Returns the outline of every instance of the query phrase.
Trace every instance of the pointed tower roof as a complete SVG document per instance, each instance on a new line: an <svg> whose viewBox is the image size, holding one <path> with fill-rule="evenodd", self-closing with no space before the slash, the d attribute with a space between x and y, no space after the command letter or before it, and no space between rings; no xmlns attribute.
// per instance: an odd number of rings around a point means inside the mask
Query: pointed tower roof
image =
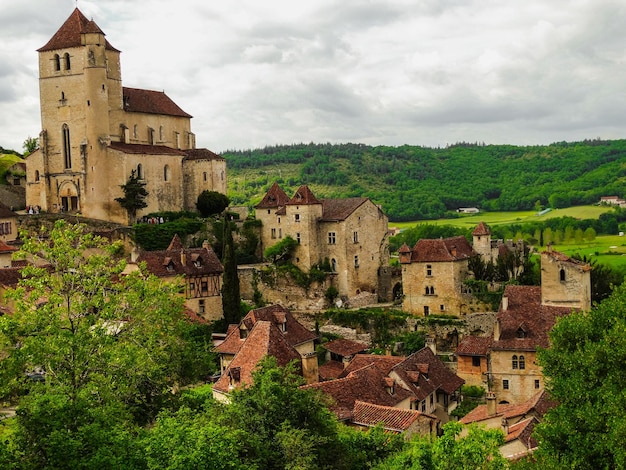
<svg viewBox="0 0 626 470"><path fill-rule="evenodd" d="M301 185L295 193L293 197L289 201L287 204L294 205L301 205L318 204L322 204L314 195L307 185Z"/></svg>
<svg viewBox="0 0 626 470"><path fill-rule="evenodd" d="M74 47L80 47L83 45L81 39L81 34L88 33L95 33L104 35L104 33L93 20L88 20L77 7L70 16L48 42L37 51L41 52ZM107 41L105 41L105 45L106 49L118 52L120 52Z"/></svg>
<svg viewBox="0 0 626 470"><path fill-rule="evenodd" d="M477 226L472 233L473 236L482 236L491 235L491 232L489 228L485 223L481 221Z"/></svg>
<svg viewBox="0 0 626 470"><path fill-rule="evenodd" d="M256 205L255 208L277 208L283 206L289 202L289 197L279 185L275 181L259 204Z"/></svg>
<svg viewBox="0 0 626 470"><path fill-rule="evenodd" d="M175 234L169 245L167 249L167 251L179 251L183 249L184 248L181 240L177 233Z"/></svg>

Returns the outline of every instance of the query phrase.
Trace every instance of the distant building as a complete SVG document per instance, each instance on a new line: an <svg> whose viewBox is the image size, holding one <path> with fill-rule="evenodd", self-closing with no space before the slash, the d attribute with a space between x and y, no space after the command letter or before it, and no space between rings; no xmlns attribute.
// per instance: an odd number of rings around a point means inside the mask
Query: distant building
<svg viewBox="0 0 626 470"><path fill-rule="evenodd" d="M476 214L480 212L480 211L478 208L474 207L461 207L463 208L458 208L457 211L459 213L472 214Z"/></svg>
<svg viewBox="0 0 626 470"><path fill-rule="evenodd" d="M18 229L17 225L18 217L16 213L8 207L1 203L0 204L0 240L4 242L8 242L15 241L18 237Z"/></svg>
<svg viewBox="0 0 626 470"><path fill-rule="evenodd" d="M76 9L44 46L38 49L41 116L42 131L39 136L39 149L27 156L26 201L27 206L39 206L42 211L80 213L86 217L124 223L128 222L127 212L114 199L124 195L120 186L127 182L132 172L147 185L147 206L136 215L162 211L194 210L198 195L205 189L226 193L226 162L222 157L206 149L198 149L190 125L191 116L174 103L164 92L123 87L120 60L120 51L111 45L98 25Z"/></svg>

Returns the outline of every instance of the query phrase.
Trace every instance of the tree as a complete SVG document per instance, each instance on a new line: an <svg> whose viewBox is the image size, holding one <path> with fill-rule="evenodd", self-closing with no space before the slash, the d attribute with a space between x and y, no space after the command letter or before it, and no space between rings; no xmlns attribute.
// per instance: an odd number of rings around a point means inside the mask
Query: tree
<svg viewBox="0 0 626 470"><path fill-rule="evenodd" d="M34 152L38 147L38 138L35 138L28 136L23 143L24 155L25 156L27 156Z"/></svg>
<svg viewBox="0 0 626 470"><path fill-rule="evenodd" d="M191 353L185 335L188 323L183 314L183 299L177 293L180 286L160 281L143 269L128 275L121 274L126 264L115 256L121 246L85 232L82 225L70 225L61 219L48 232L43 228L36 238L21 234L24 241L20 255L36 262L22 269L23 280L7 295L15 304L14 315L0 317L0 346L4 357L0 364L0 391L3 397L17 397L19 404L15 434L15 446L32 467L77 468L87 462L96 467L114 454L121 460L133 461L133 446L121 444L136 433L137 426L150 421L172 396L169 390L178 383L186 383L184 363ZM32 382L27 376L35 370L43 371L44 383Z"/></svg>
<svg viewBox="0 0 626 470"><path fill-rule="evenodd" d="M224 268L222 290L222 299L223 313L226 324L231 324L238 323L241 318L241 307L240 288L237 268L237 264L232 233L233 228L226 215L224 217L223 228L224 232L223 239L223 254L222 261Z"/></svg>
<svg viewBox="0 0 626 470"><path fill-rule="evenodd" d="M129 220L129 226L136 222L136 215L138 210L147 207L145 200L149 193L145 190L146 183L137 176L135 170L131 170L131 174L126 183L120 186L125 196L121 197L115 198L116 203L117 202L127 211Z"/></svg>
<svg viewBox="0 0 626 470"><path fill-rule="evenodd" d="M202 216L203 217L209 217L209 216L222 213L226 209L230 203L229 198L224 194L214 191L204 190L198 197L196 204L196 207Z"/></svg>
<svg viewBox="0 0 626 470"><path fill-rule="evenodd" d="M286 237L276 244L266 249L264 253L264 257L272 260L272 263L277 264L282 261L285 261L289 259L295 250L299 243L290 236L286 236Z"/></svg>
<svg viewBox="0 0 626 470"><path fill-rule="evenodd" d="M589 312L572 313L558 320L550 334L551 348L539 351L539 360L546 378L546 388L558 405L546 414L543 421L536 429L539 445L540 456L553 463L555 468L585 469L590 468L624 468L626 464L626 448L623 444L626 437L626 396L623 392L626 387L626 288L622 285L614 290L611 296L599 304Z"/></svg>

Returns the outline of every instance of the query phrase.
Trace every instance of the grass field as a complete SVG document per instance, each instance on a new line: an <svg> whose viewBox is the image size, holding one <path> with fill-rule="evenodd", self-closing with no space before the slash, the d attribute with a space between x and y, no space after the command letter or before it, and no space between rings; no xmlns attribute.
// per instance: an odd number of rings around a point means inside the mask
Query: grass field
<svg viewBox="0 0 626 470"><path fill-rule="evenodd" d="M389 222L390 227L397 227L401 229L410 228L420 224L449 225L465 228L472 228L482 221L491 226L542 221L546 220L550 218L570 216L579 219L596 219L603 213L613 210L610 206L597 206L579 206L562 209L553 210L538 217L536 211L504 212L483 212L478 214L468 215L464 215L458 218L449 219L427 220L404 222Z"/></svg>
<svg viewBox="0 0 626 470"><path fill-rule="evenodd" d="M582 256L586 255L588 259L595 260L599 263L618 269L626 271L626 236L608 235L606 236L597 236L593 241L577 243L573 242L568 244L554 245L553 249L571 256L575 254Z"/></svg>
<svg viewBox="0 0 626 470"><path fill-rule="evenodd" d="M18 162L23 161L20 157L10 154L0 154L0 184L6 184L6 172L9 167Z"/></svg>

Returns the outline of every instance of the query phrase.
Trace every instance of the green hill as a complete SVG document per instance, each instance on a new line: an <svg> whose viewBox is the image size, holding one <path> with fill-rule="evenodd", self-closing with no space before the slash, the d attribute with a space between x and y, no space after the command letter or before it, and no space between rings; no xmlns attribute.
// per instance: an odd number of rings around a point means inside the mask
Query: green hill
<svg viewBox="0 0 626 470"><path fill-rule="evenodd" d="M0 152L0 184L7 184L6 175L8 168L9 168L16 163L24 161L19 155L13 154L4 154Z"/></svg>
<svg viewBox="0 0 626 470"><path fill-rule="evenodd" d="M532 210L539 206L558 208L596 203L602 196L611 195L624 196L626 192L626 140L603 141L595 140L569 143L562 142L544 146L485 145L459 144L444 148L428 148L416 146L370 146L362 144L305 144L283 145L252 150L223 152L229 171L229 196L234 204L257 203L275 180L290 194L301 184L308 184L318 197L339 197L368 196L375 202L381 204L391 220L397 221L439 218L460 207L476 207L488 211L509 211Z"/></svg>

